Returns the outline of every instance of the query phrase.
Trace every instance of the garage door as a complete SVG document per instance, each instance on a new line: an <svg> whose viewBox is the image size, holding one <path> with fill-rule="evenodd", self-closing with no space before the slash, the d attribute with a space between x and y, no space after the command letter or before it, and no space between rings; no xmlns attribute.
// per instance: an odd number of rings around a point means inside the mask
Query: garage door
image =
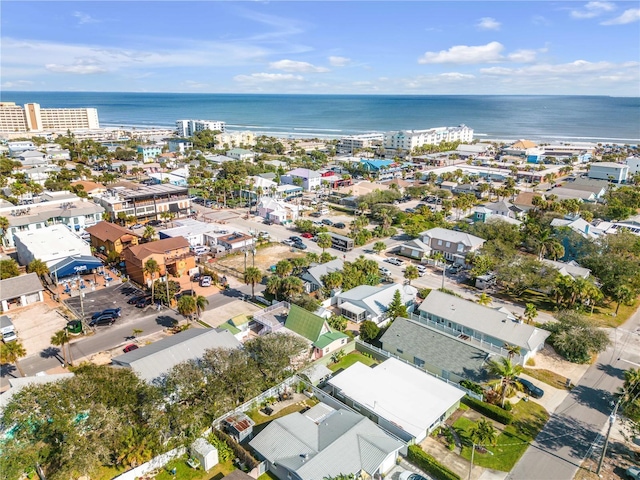
<svg viewBox="0 0 640 480"><path fill-rule="evenodd" d="M38 293L34 293L26 296L26 304L28 305L39 301L39 295Z"/></svg>

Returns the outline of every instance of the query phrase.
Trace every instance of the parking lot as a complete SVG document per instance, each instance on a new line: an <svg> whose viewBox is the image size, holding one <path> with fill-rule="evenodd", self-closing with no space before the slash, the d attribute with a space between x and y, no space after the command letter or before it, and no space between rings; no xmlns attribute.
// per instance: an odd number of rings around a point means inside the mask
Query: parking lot
<svg viewBox="0 0 640 480"><path fill-rule="evenodd" d="M117 319L117 323L123 323L130 319L136 319L144 317L156 312L155 306L151 305L144 308L138 308L133 305L129 305L127 302L131 297L143 293L128 282L93 292L86 293L81 301L79 296L73 297L65 301L68 307L80 316L84 307L84 320L90 320L93 314L110 308L121 308L121 318Z"/></svg>

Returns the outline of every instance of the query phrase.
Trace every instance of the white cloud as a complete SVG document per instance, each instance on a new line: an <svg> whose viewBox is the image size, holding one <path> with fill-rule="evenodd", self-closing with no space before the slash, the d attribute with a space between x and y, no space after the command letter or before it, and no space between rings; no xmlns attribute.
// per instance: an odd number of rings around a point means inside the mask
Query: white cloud
<svg viewBox="0 0 640 480"><path fill-rule="evenodd" d="M457 72L446 72L448 73L443 73L438 75L439 77L451 80L458 80L471 79L475 78L475 76L471 74L465 74Z"/></svg>
<svg viewBox="0 0 640 480"><path fill-rule="evenodd" d="M618 64L604 61L598 62L591 62L583 60L577 60L573 62L561 64L539 64L518 68L496 67L483 68L479 70L484 75L503 76L529 76L534 75L543 76L566 75L590 75L599 73L606 75L616 72L628 70L631 72L640 66L640 62L626 62Z"/></svg>
<svg viewBox="0 0 640 480"><path fill-rule="evenodd" d="M342 67L348 65L351 61L351 59L349 58L338 56L331 56L327 59L329 59L330 66L331 65L335 67Z"/></svg>
<svg viewBox="0 0 640 480"><path fill-rule="evenodd" d="M441 64L445 63L468 64L474 64L498 62L502 60L501 53L505 47L500 43L495 41L484 45L476 46L456 45L447 50L443 50L439 52L426 52L417 62L421 64Z"/></svg>
<svg viewBox="0 0 640 480"><path fill-rule="evenodd" d="M299 75L287 74L265 73L256 73L249 75L238 75L234 77L234 80L241 82L271 82L288 81L286 82L295 81L303 81L305 78Z"/></svg>
<svg viewBox="0 0 640 480"><path fill-rule="evenodd" d="M27 87L33 85L34 85L35 82L27 80L18 80L16 81L11 81L5 82L0 85L3 88L16 88Z"/></svg>
<svg viewBox="0 0 640 480"><path fill-rule="evenodd" d="M550 26L552 22L545 17L541 15L536 15L534 16L533 16L531 21L534 25L539 26Z"/></svg>
<svg viewBox="0 0 640 480"><path fill-rule="evenodd" d="M530 63L535 61L537 55L537 51L533 50L528 50L522 49L524 50L518 50L511 53L507 56L510 61L517 63Z"/></svg>
<svg viewBox="0 0 640 480"><path fill-rule="evenodd" d="M72 15L76 18L78 19L78 24L80 25L94 23L99 23L99 20L98 20L94 18L90 15L79 11L75 11Z"/></svg>
<svg viewBox="0 0 640 480"><path fill-rule="evenodd" d="M571 17L578 19L587 19L597 17L607 12L615 10L615 4L609 2L603 1L591 1L584 6L582 10L571 10Z"/></svg>
<svg viewBox="0 0 640 480"><path fill-rule="evenodd" d="M476 23L476 27L480 30L499 30L501 26L500 22L491 17L483 17Z"/></svg>
<svg viewBox="0 0 640 480"><path fill-rule="evenodd" d="M627 24L635 22L640 21L640 7L635 9L630 9L626 10L619 16L610 20L605 21L601 22L601 25L618 25Z"/></svg>
<svg viewBox="0 0 640 480"><path fill-rule="evenodd" d="M268 65L271 69L280 70L288 72L305 73L321 73L328 72L329 69L312 65L311 63L298 61L289 60L285 59L280 61L272 62Z"/></svg>
<svg viewBox="0 0 640 480"><path fill-rule="evenodd" d="M99 61L93 58L85 58L83 59L78 59L72 64L56 64L54 63L46 64L45 67L48 71L56 73L67 73L83 75L94 74L99 74L108 72L108 69Z"/></svg>
<svg viewBox="0 0 640 480"><path fill-rule="evenodd" d="M209 86L208 84L195 81L191 80L186 80L181 83L183 87L190 89L200 89L205 88Z"/></svg>

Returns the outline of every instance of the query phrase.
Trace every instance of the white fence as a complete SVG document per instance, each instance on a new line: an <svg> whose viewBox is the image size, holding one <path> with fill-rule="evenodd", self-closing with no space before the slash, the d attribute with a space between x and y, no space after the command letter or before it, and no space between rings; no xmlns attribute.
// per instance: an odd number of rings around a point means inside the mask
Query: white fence
<svg viewBox="0 0 640 480"><path fill-rule="evenodd" d="M162 468L170 461L185 454L187 449L184 447L177 448L155 457L149 461L122 474L114 478L114 480L134 480L148 473Z"/></svg>

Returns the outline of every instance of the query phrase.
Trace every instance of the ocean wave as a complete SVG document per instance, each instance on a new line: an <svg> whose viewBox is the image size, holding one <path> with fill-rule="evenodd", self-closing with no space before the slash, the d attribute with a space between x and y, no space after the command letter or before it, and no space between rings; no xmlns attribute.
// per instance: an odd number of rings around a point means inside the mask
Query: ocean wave
<svg viewBox="0 0 640 480"><path fill-rule="evenodd" d="M293 130L296 131L317 131L336 132L341 132L344 130L340 129L335 129L315 128L310 128L294 127Z"/></svg>

